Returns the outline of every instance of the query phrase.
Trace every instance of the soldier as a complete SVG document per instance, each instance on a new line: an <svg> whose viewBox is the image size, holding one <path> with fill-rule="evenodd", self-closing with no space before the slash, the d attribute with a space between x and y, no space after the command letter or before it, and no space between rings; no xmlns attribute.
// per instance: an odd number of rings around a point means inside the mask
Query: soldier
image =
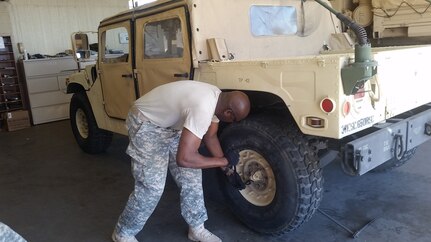
<svg viewBox="0 0 431 242"><path fill-rule="evenodd" d="M0 241L9 242L25 242L27 241L23 238L8 226L0 222Z"/></svg>
<svg viewBox="0 0 431 242"><path fill-rule="evenodd" d="M202 184L202 168L225 167L229 165L229 161L225 158L217 136L218 124L219 120L225 122L235 122L244 119L250 111L250 103L247 95L240 91L222 92L215 86L197 81L179 81L157 87L136 101L129 113L126 123L128 129L130 142L126 152L132 159L132 172L135 179L135 189L131 194L124 210L120 216L112 237L113 241L119 242L128 241L137 241L135 236L143 227L158 203L164 188L168 167L173 178L181 190L181 214L189 226L188 238L193 241L214 242L222 240L204 228L204 223L207 219L207 213L204 202ZM213 157L204 157L197 152L202 140Z"/></svg>

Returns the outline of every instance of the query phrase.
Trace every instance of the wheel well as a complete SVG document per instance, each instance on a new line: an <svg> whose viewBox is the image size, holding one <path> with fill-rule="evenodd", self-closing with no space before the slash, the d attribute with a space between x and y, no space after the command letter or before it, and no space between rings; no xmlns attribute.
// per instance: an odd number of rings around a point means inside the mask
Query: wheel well
<svg viewBox="0 0 431 242"><path fill-rule="evenodd" d="M250 114L253 115L261 113L269 114L273 116L280 116L286 118L288 118L293 121L293 118L285 102L278 96L274 94L265 92L253 91L244 91L248 96L250 100L251 106L251 110Z"/></svg>
<svg viewBox="0 0 431 242"><path fill-rule="evenodd" d="M295 125L293 126L298 127L285 102L278 96L274 94L266 92L256 91L242 91L246 93L250 100L251 106L249 117L254 116L264 116L272 119L274 118L283 120L283 123L290 125ZM230 124L227 124L223 123L218 130L221 131ZM227 91L226 89L222 91Z"/></svg>
<svg viewBox="0 0 431 242"><path fill-rule="evenodd" d="M258 112L264 110L271 110L275 109L279 111L283 109L283 112L290 112L287 106L282 99L278 96L272 93L259 91L254 91L238 90L246 93L250 100L251 106L251 113L256 112ZM236 90L230 89L224 89L221 91L234 91Z"/></svg>
<svg viewBox="0 0 431 242"><path fill-rule="evenodd" d="M76 93L81 91L85 91L85 90L82 85L81 85L77 83L70 83L69 85L68 83L67 89L67 93Z"/></svg>

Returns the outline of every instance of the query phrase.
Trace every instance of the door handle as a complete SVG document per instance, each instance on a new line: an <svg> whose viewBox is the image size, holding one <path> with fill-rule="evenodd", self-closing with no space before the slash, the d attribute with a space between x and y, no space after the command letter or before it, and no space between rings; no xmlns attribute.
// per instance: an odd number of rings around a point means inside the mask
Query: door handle
<svg viewBox="0 0 431 242"><path fill-rule="evenodd" d="M188 78L189 74L187 73L176 73L175 72L174 77L179 77Z"/></svg>
<svg viewBox="0 0 431 242"><path fill-rule="evenodd" d="M124 78L133 78L133 74L129 73L131 74L122 74L121 76Z"/></svg>

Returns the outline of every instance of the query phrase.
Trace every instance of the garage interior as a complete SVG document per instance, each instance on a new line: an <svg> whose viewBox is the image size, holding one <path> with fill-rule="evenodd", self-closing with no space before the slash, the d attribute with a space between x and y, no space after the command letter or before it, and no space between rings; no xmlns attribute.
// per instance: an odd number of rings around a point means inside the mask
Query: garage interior
<svg viewBox="0 0 431 242"><path fill-rule="evenodd" d="M115 135L112 144L105 154L91 155L80 150L75 143L68 120L39 125L14 132L1 132L0 144L2 155L0 177L0 213L1 221L11 227L29 241L81 241L104 242L109 241L113 228L133 187L133 180L130 173L130 159L124 152L129 140L125 136ZM255 233L239 222L227 207L220 192L216 175L217 169L209 169L204 171L204 188L209 218L205 225L225 241L293 241L428 241L431 235L430 221L431 213L431 195L429 189L431 164L428 160L431 143L426 143L419 148L415 156L406 165L385 173L369 173L359 177L352 177L343 173L339 167L339 163L335 162L324 168L325 190L320 209L355 233L372 220L377 219L357 235L357 239L353 239L350 233L321 214L316 213L311 220L293 232L280 236L265 236ZM179 190L169 175L164 194L154 213L144 228L137 236L138 241L187 241L187 225L180 215L179 200Z"/></svg>
<svg viewBox="0 0 431 242"><path fill-rule="evenodd" d="M7 48L8 58L2 60L12 63L2 75L2 81L12 77L17 84L11 97L0 99L0 134L0 220L29 242L58 241L83 241L96 242L111 241L112 230L133 188L133 178L130 171L130 157L124 153L129 141L126 135L114 134L112 143L105 153L95 155L87 154L78 147L72 132L69 117L69 105L71 94L64 94L66 78L76 71L77 64L71 54L71 33L84 30L97 30L99 22L105 18L129 9L135 3L125 0L84 1L48 0L33 1L1 0L0 5L0 51ZM431 237L431 195L429 191L431 165L429 161L431 142L426 142L418 148L414 157L401 167L385 172L369 172L363 176L353 177L342 172L338 159L324 167L324 191L320 208L309 221L296 230L283 235L269 236L257 233L241 223L228 207L220 189L219 169L204 169L204 190L209 219L204 225L224 241L410 241L429 241ZM187 241L187 225L181 216L179 190L169 175L164 193L155 211L143 229L136 237L140 241ZM415 22L409 30L404 26L388 30L383 23L378 33L382 39L372 39L373 45L398 44L429 44L430 26ZM362 16L360 11L370 6L368 1L339 1L329 1L339 10L351 9L346 15ZM56 80L57 86L51 87L46 80ZM358 5L362 7L353 15L353 11ZM367 23L368 19L358 19Z"/></svg>

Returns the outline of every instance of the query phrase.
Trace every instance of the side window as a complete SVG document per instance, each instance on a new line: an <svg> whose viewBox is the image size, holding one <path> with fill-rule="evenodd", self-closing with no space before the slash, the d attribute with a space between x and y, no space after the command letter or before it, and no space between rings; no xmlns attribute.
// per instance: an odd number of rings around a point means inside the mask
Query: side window
<svg viewBox="0 0 431 242"><path fill-rule="evenodd" d="M103 63L110 63L127 62L129 54L129 41L128 32L125 27L117 27L119 28L110 29L103 33L103 37L105 40L105 48L104 55L102 59Z"/></svg>
<svg viewBox="0 0 431 242"><path fill-rule="evenodd" d="M295 7L285 6L266 6L256 5L251 7L250 11L251 31L254 36L282 36L295 35L297 31L297 15Z"/></svg>
<svg viewBox="0 0 431 242"><path fill-rule="evenodd" d="M176 18L164 20L161 21L151 22L144 25L144 59L149 59L179 58L183 57L183 49L184 47L182 35L181 24L180 19Z"/></svg>

